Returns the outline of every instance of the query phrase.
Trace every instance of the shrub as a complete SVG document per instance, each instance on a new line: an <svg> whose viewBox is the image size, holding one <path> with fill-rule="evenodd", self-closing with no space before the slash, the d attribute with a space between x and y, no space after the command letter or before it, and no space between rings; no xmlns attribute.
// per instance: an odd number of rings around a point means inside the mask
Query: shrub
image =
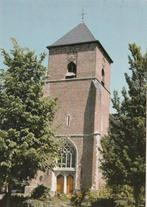
<svg viewBox="0 0 147 207"><path fill-rule="evenodd" d="M102 186L97 192L97 198L111 198L112 196L112 190L107 186Z"/></svg>
<svg viewBox="0 0 147 207"><path fill-rule="evenodd" d="M49 188L43 185L38 185L33 191L31 195L32 198L35 199L43 200L48 199L50 200L50 192Z"/></svg>
<svg viewBox="0 0 147 207"><path fill-rule="evenodd" d="M109 198L98 198L96 202L92 203L92 207L115 207L115 203L114 205L113 199Z"/></svg>
<svg viewBox="0 0 147 207"><path fill-rule="evenodd" d="M112 202L110 191L109 189L102 187L104 188L102 188L98 191L93 191L89 190L89 191L78 192L73 195L71 199L72 206L77 207L88 207L88 206L90 207L94 205L95 206L99 206L97 207L101 206L103 207L107 206L111 207L109 206L113 206L109 204L112 203ZM108 203L108 205L104 205L106 203ZM102 203L103 205L101 205Z"/></svg>
<svg viewBox="0 0 147 207"><path fill-rule="evenodd" d="M30 199L26 201L22 204L24 205L20 207L49 207L50 206L50 202L41 201L37 200L30 200Z"/></svg>
<svg viewBox="0 0 147 207"><path fill-rule="evenodd" d="M112 194L113 200L114 198L115 206L118 207L135 207L135 203L133 195L133 191L131 187L127 185L123 185L125 186L117 186L115 190Z"/></svg>
<svg viewBox="0 0 147 207"><path fill-rule="evenodd" d="M24 207L23 202L27 199L29 199L22 194L17 194L19 193L16 194L11 196L10 200L11 206L12 207ZM7 194L6 193L2 200L0 200L0 207L6 207L7 198Z"/></svg>
<svg viewBox="0 0 147 207"><path fill-rule="evenodd" d="M85 192L77 191L79 192L74 193L71 198L71 202L72 206L76 207L79 206L80 207L85 195Z"/></svg>
<svg viewBox="0 0 147 207"><path fill-rule="evenodd" d="M112 195L113 199L114 199L115 205L117 207L135 207L136 205L135 206L135 201L133 193L133 191L132 187L128 185L123 185L125 186L117 186L115 190ZM145 195L144 189L142 188L140 196L139 205L140 207L145 206L144 193Z"/></svg>
<svg viewBox="0 0 147 207"><path fill-rule="evenodd" d="M97 192L95 191L87 191L85 194L84 198L81 204L82 207L87 207L93 205L91 204L97 200Z"/></svg>

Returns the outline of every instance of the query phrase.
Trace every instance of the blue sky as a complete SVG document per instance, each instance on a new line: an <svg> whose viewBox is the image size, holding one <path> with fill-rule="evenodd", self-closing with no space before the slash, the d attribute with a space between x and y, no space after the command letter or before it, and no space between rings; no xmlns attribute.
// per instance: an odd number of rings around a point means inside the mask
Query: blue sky
<svg viewBox="0 0 147 207"><path fill-rule="evenodd" d="M141 47L143 52L147 51L147 0L0 0L0 48L11 49L10 37L14 37L21 46L31 48L35 50L37 54L46 51L47 52L46 46L51 44L81 22L81 12L83 7L86 13L85 20L86 24L94 35L96 39L98 39L114 61L111 67L112 70L111 75L111 94L114 89L119 90L125 85L124 72L128 72L128 43L136 42ZM0 67L2 67L2 59L0 56ZM47 67L47 56L44 63Z"/></svg>

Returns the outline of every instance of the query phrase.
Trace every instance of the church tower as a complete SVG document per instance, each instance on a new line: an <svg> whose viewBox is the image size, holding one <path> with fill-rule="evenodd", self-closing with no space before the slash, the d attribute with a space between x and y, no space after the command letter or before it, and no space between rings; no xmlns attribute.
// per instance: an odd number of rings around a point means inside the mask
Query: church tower
<svg viewBox="0 0 147 207"><path fill-rule="evenodd" d="M57 98L57 110L53 124L57 138L64 139L65 143L64 146L60 153L60 158L58 161L57 165L50 174L50 179L49 183L52 192L71 194L76 190L89 189L97 190L102 183L101 174L99 167L99 153L98 149L101 137L108 132L109 104L110 94L109 90L110 82L110 64L113 62L109 55L98 40L96 40L85 24L81 23L53 44L47 47L49 49L48 80L45 87L45 95L50 97Z"/></svg>

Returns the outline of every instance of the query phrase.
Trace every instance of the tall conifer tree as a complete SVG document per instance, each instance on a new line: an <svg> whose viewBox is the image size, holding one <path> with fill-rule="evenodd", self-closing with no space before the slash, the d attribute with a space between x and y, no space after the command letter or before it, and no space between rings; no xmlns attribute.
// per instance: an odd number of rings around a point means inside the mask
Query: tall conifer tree
<svg viewBox="0 0 147 207"><path fill-rule="evenodd" d="M134 196L135 206L138 207L140 198L141 191L145 186L145 142L146 132L145 128L146 110L146 100L147 68L147 54L142 55L139 47L134 44L130 44L129 47L131 54L129 57L130 73L124 75L127 83L127 89L123 88L121 99L118 95L118 92L114 91L114 98L112 99L113 107L117 112L110 117L110 126L109 130L108 135L104 137L101 141L102 148L101 151L103 159L101 161L101 167L105 178L109 186L114 190L117 185L121 186L128 185L132 187Z"/></svg>

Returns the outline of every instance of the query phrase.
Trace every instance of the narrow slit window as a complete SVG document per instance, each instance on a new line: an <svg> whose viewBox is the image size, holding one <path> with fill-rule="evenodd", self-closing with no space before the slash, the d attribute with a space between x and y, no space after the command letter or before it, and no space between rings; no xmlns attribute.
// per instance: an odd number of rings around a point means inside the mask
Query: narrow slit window
<svg viewBox="0 0 147 207"><path fill-rule="evenodd" d="M68 126L69 128L70 124L70 115L67 115L66 120L66 126Z"/></svg>
<svg viewBox="0 0 147 207"><path fill-rule="evenodd" d="M101 77L102 75L101 79L102 77L101 82L104 87L105 83L105 75L104 68L102 68Z"/></svg>

